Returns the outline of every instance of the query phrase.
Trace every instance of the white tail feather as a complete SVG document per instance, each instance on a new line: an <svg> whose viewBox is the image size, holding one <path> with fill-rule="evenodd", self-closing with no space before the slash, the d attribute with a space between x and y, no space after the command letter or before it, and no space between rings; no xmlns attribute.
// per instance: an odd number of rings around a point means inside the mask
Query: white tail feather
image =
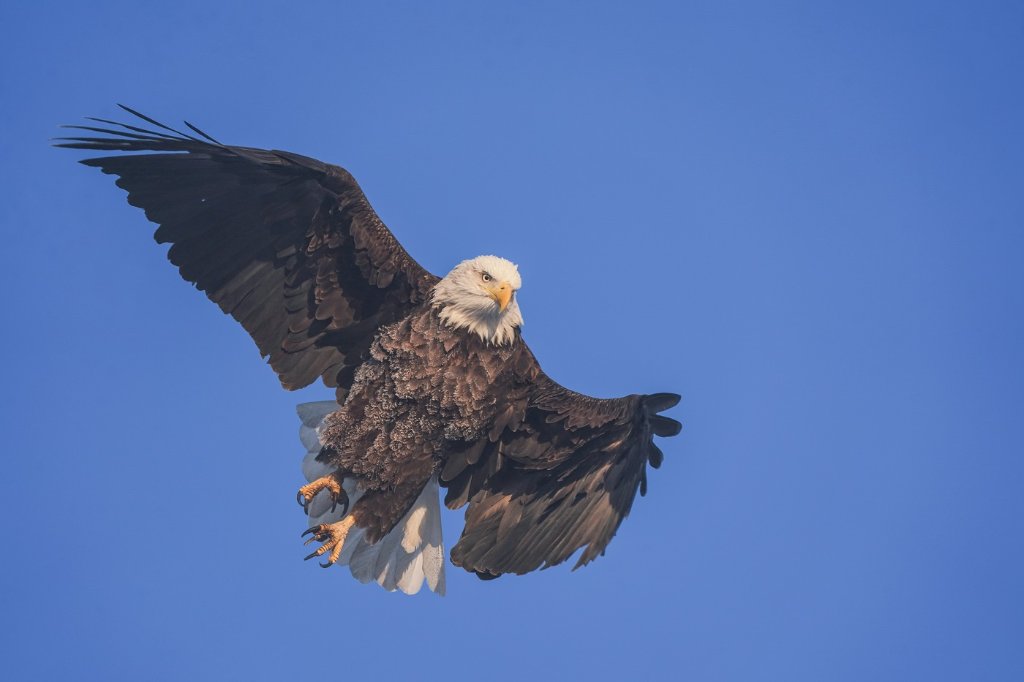
<svg viewBox="0 0 1024 682"><path fill-rule="evenodd" d="M435 476L427 484L411 508L391 532L374 544L367 543L363 529L353 528L346 539L338 564L347 565L355 578L364 583L375 581L389 591L400 590L407 594L417 594L425 580L429 589L440 595L445 594L444 555L440 512L438 480ZM337 409L337 403L329 400L298 405L297 411L302 422L300 438L307 451L302 463L303 474L309 482L333 472L334 468L315 461L321 447L319 429L325 417ZM320 492L308 505L310 526L334 522L341 519L341 507L331 511L332 502L326 490ZM349 496L350 509L362 494L352 479L346 479L342 485Z"/></svg>

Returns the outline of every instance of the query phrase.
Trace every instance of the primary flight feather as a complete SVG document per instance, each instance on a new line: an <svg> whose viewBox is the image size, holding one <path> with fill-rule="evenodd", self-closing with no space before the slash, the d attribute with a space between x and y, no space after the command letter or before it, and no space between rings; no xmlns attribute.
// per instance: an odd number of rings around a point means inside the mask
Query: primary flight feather
<svg viewBox="0 0 1024 682"><path fill-rule="evenodd" d="M581 549L577 567L603 553L639 491L646 492L646 464L658 468L663 458L652 437L676 435L680 423L658 413L675 405L680 397L670 392L601 400L569 391L546 376L521 337L522 315L515 295L522 283L515 264L492 255L463 261L441 279L415 262L375 213L353 177L342 168L292 153L223 145L188 123L191 133L181 133L125 107L155 129L94 118L96 126L72 126L101 136L61 138L59 146L97 151L146 153L105 156L81 161L117 177L129 200L157 224L156 241L172 244L167 255L183 276L244 326L287 390L301 388L319 379L336 390L336 401L300 405L301 435L308 452L302 468L309 482L297 494L309 517L308 539L321 544L306 558L323 557L325 566L347 564L356 578L411 593L426 585L443 594L444 580L438 486L448 488L444 503L454 510L468 504L462 536L451 551L451 562L485 579L559 564Z"/></svg>

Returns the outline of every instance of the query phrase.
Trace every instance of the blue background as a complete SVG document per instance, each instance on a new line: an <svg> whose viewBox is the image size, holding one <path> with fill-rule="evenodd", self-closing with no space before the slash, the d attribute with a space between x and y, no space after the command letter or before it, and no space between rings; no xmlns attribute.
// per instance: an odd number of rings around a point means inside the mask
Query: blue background
<svg viewBox="0 0 1024 682"><path fill-rule="evenodd" d="M173 3L5 3L0 12L2 43L3 410L1 676L7 679L415 679L1024 680L1024 450L1021 446L1024 216L1024 6L1017 2L674 3ZM394 595L302 561L296 402L330 396L322 386L286 394L241 328L178 279L144 218L106 176L73 163L84 154L46 147L58 124L121 115L117 101L174 123L186 117L226 142L291 150L347 166L412 255L439 274L463 258L494 251L521 264L526 337L551 375L572 388L603 396L671 389L685 396L673 413L685 426L604 558L573 574L567 567L485 583L449 565L449 597ZM445 516L449 547L462 519Z"/></svg>

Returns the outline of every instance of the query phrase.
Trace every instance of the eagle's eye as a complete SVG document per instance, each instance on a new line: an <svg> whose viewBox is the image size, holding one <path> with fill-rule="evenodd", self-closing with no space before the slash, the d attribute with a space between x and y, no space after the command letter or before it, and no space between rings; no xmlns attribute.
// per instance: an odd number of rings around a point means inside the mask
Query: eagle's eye
<svg viewBox="0 0 1024 682"><path fill-rule="evenodd" d="M483 273L482 276L482 280L485 282L489 282L493 280L492 276L487 273Z"/></svg>

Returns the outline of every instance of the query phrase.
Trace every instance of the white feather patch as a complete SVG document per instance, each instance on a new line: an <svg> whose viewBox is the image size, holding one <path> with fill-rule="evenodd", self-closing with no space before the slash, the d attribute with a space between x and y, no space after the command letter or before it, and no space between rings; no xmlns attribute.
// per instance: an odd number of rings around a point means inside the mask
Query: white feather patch
<svg viewBox="0 0 1024 682"><path fill-rule="evenodd" d="M399 590L407 594L416 594L425 582L430 590L440 595L445 594L444 552L437 477L432 477L411 508L391 532L375 544L367 543L363 529L353 528L346 539L338 564L347 565L355 578L364 583L375 581L389 591ZM315 461L321 447L319 431L325 417L339 408L332 400L299 405L297 410L302 423L299 436L307 452L301 465L306 481L313 481L331 472L334 468ZM332 502L327 491L321 491L309 505L309 526L340 521L342 508L331 511ZM349 496L350 510L362 494L353 479L346 479L342 485Z"/></svg>

